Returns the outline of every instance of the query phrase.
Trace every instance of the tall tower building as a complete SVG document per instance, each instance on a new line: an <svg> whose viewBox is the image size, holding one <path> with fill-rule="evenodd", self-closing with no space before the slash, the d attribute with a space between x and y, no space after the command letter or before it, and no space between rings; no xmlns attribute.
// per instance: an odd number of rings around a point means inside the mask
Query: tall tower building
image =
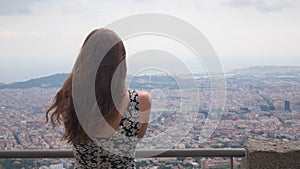
<svg viewBox="0 0 300 169"><path fill-rule="evenodd" d="M285 111L289 111L290 112L291 111L290 102L291 101L284 101L284 109Z"/></svg>

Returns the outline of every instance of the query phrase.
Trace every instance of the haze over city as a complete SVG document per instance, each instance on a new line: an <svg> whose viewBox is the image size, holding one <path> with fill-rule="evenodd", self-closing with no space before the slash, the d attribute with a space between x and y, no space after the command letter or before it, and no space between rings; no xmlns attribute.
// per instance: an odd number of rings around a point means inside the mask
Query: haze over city
<svg viewBox="0 0 300 169"><path fill-rule="evenodd" d="M0 82L10 83L62 72L69 73L72 67L84 38L91 30L104 26L123 17L141 13L161 13L177 17L188 22L201 31L215 49L225 70L229 70L238 67L256 65L300 65L300 50L298 46L300 39L300 1L294 0L230 0L200 1L192 0L187 2L176 0L171 2L158 0L148 1L127 0L123 1L100 1L76 0L54 1L46 0L42 1L34 0L25 1L17 0L0 1L0 19L1 23L0 34ZM158 40L150 37L147 47L143 42L136 46L140 49L155 47L150 44L159 44ZM128 54L130 54L133 45L138 43L125 42ZM186 57L183 51L178 57ZM165 51L170 50L166 46Z"/></svg>

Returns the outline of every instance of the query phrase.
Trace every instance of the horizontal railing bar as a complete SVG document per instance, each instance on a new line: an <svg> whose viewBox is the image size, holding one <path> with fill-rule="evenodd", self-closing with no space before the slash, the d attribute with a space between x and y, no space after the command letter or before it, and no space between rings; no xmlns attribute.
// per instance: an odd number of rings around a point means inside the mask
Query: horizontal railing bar
<svg viewBox="0 0 300 169"><path fill-rule="evenodd" d="M0 153L0 158L74 158L72 150L5 150L1 150Z"/></svg>
<svg viewBox="0 0 300 169"><path fill-rule="evenodd" d="M165 150L161 149L153 150L136 150L136 157L144 158L159 157L241 157L245 156L245 149L241 148L237 149L175 149Z"/></svg>
<svg viewBox="0 0 300 169"><path fill-rule="evenodd" d="M135 154L137 158L153 158L176 157L241 157L245 156L245 149L241 148L229 148L227 149L169 149L171 150L164 149L148 150L144 150L138 149ZM68 149L69 150L58 150L52 149L54 150L0 150L0 158L74 158L72 150Z"/></svg>

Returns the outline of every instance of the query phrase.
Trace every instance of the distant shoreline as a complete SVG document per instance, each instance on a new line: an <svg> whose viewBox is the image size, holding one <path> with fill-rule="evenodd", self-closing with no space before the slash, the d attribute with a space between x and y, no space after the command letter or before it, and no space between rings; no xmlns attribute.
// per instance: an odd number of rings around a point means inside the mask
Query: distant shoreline
<svg viewBox="0 0 300 169"><path fill-rule="evenodd" d="M252 66L242 66L236 67L232 69L226 70L224 68L224 73L228 73L239 70L243 70L259 68L300 68L300 64L299 66L287 65L252 65L254 66L250 65ZM7 82L1 82L0 80L0 89L1 87L1 86L14 84L17 83L21 83L37 79L50 77L55 75L59 75L66 76L70 73L54 73L52 74L39 76L37 77L30 78L27 80L19 80L21 81L15 80L11 82L5 83ZM193 74L205 74L208 72L197 72ZM130 74L128 74L128 76L133 76ZM160 74L155 74L158 75Z"/></svg>

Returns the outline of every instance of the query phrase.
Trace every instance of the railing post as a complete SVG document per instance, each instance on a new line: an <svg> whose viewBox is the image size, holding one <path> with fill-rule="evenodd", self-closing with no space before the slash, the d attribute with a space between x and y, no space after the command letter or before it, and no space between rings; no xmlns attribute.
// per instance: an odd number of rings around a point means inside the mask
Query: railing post
<svg viewBox="0 0 300 169"><path fill-rule="evenodd" d="M233 157L231 155L230 160L230 168L233 169L234 168L233 161Z"/></svg>

